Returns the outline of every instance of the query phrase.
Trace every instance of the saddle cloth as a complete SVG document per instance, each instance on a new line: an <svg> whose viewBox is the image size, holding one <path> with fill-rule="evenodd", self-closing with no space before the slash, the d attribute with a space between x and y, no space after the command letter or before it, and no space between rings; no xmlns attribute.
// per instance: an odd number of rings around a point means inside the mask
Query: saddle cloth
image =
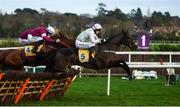
<svg viewBox="0 0 180 107"><path fill-rule="evenodd" d="M89 49L91 50L87 49L80 49L78 50L79 60L81 63L86 62L93 62L96 54L95 50Z"/></svg>
<svg viewBox="0 0 180 107"><path fill-rule="evenodd" d="M32 49L35 47L32 45L27 45L29 46L25 46L24 51L25 52L25 56L36 56L36 54L32 52ZM39 52L42 48L44 44L40 45L39 44L37 52Z"/></svg>
<svg viewBox="0 0 180 107"><path fill-rule="evenodd" d="M79 57L79 61L82 63L85 62L89 62L89 50L85 49L79 49L78 52Z"/></svg>

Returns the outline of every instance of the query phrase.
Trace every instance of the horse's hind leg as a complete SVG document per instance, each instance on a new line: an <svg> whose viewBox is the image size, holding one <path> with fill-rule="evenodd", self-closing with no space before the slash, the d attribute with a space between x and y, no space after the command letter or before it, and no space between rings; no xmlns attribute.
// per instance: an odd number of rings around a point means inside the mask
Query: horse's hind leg
<svg viewBox="0 0 180 107"><path fill-rule="evenodd" d="M0 63L0 72L5 72L9 69L8 68L6 65Z"/></svg>
<svg viewBox="0 0 180 107"><path fill-rule="evenodd" d="M0 60L0 72L5 72L9 69L7 65L6 65L4 60Z"/></svg>
<svg viewBox="0 0 180 107"><path fill-rule="evenodd" d="M120 60L118 61L113 61L110 63L110 67L121 67L126 70L126 71L128 75L129 80L132 80L132 73L129 67L126 63L125 61Z"/></svg>

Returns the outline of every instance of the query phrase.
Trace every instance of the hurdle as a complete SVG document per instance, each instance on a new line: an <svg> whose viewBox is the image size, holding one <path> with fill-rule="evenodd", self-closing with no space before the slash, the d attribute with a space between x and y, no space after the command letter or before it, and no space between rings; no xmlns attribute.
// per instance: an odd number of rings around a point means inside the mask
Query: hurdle
<svg viewBox="0 0 180 107"><path fill-rule="evenodd" d="M22 100L29 100L33 99L41 101L53 97L63 96L69 87L70 85L76 77L77 74L76 73L72 74L54 74L46 73L48 74L42 73L35 74L29 73L20 73L22 74L16 73L7 74L3 73L0 73L0 101L1 105L6 105L17 104ZM42 79L38 78L42 76L43 77ZM12 78L13 76L18 78Z"/></svg>

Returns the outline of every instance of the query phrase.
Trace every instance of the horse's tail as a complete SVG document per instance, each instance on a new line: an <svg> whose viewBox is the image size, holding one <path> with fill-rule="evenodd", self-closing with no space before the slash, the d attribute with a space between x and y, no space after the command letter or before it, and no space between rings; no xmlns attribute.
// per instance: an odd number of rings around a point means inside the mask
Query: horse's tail
<svg viewBox="0 0 180 107"><path fill-rule="evenodd" d="M0 63L2 63L5 59L7 55L6 56L6 52L2 51L0 51Z"/></svg>
<svg viewBox="0 0 180 107"><path fill-rule="evenodd" d="M0 72L2 70L3 72L5 65L5 60L7 55L6 54L4 51L0 51Z"/></svg>

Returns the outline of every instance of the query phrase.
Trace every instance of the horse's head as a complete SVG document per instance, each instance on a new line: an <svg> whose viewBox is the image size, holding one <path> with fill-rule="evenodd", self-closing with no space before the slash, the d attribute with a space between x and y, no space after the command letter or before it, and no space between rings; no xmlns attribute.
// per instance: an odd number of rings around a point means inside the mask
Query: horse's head
<svg viewBox="0 0 180 107"><path fill-rule="evenodd" d="M136 50L137 48L137 47L132 38L129 37L128 32L122 31L123 32L116 35L112 36L112 38L111 38L108 40L107 40L105 44L108 44L105 46L110 45L112 45L110 44L114 45L114 47L118 48L122 45L124 45L128 47L132 50ZM112 46L111 48L113 48Z"/></svg>
<svg viewBox="0 0 180 107"><path fill-rule="evenodd" d="M132 50L136 50L137 48L137 46L133 40L129 35L128 32L122 31L122 41L121 39L120 43L123 44L128 47Z"/></svg>
<svg viewBox="0 0 180 107"><path fill-rule="evenodd" d="M75 40L74 40L70 38L65 34L61 32L60 32L56 34L51 37L54 41L58 40L60 41L56 44L63 48L66 48L75 47Z"/></svg>
<svg viewBox="0 0 180 107"><path fill-rule="evenodd" d="M60 33L56 34L50 37L55 41L59 40L57 41L59 42L53 43L47 43L45 42L41 50L41 52L46 53L47 53L53 50L63 48L68 48L75 47L75 45L74 40L69 38L69 37L64 34Z"/></svg>

